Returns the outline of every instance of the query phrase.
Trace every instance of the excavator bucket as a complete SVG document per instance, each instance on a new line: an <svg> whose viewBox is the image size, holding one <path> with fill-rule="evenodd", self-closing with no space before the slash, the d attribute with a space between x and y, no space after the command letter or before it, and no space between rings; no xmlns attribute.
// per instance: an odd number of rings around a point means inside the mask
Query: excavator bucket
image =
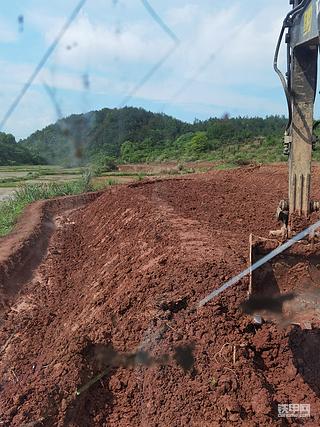
<svg viewBox="0 0 320 427"><path fill-rule="evenodd" d="M303 329L311 329L320 326L320 244L315 244L305 241L301 241L263 265L250 274L249 293L250 311L257 322L268 321L276 322L285 326L291 324L298 325ZM279 243L274 240L264 239L250 235L250 261L252 265L277 247Z"/></svg>

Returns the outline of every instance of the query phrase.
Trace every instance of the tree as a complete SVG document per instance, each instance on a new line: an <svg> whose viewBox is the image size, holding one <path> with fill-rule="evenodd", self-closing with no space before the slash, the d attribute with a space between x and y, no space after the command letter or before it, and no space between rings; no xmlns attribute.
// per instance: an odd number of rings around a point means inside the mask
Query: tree
<svg viewBox="0 0 320 427"><path fill-rule="evenodd" d="M209 141L206 132L196 132L196 133L192 138L186 145L186 147L187 153L191 155L195 154L199 154L205 152L209 149Z"/></svg>
<svg viewBox="0 0 320 427"><path fill-rule="evenodd" d="M0 165L7 165L38 164L43 164L44 160L40 156L32 154L27 148L16 142L16 141L13 135L0 132Z"/></svg>
<svg viewBox="0 0 320 427"><path fill-rule="evenodd" d="M99 173L116 171L118 169L117 164L115 158L111 157L107 155L102 152L103 153L97 153L93 159L94 166L96 167L96 172L101 172Z"/></svg>

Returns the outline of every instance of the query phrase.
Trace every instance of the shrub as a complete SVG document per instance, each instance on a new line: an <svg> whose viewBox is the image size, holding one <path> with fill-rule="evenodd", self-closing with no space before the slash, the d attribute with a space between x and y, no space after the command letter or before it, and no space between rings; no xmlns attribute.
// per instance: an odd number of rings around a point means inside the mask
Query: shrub
<svg viewBox="0 0 320 427"><path fill-rule="evenodd" d="M97 154L93 159L93 163L91 167L92 172L95 176L99 176L107 172L117 171L118 167L116 162L114 158L106 155L101 154Z"/></svg>

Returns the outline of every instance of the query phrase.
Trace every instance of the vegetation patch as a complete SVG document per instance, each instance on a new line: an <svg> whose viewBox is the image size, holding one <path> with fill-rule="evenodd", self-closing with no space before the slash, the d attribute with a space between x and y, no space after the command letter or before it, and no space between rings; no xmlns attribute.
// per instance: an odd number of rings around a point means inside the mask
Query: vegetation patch
<svg viewBox="0 0 320 427"><path fill-rule="evenodd" d="M271 116L264 118L255 117L251 118L245 117L230 118L227 114L222 118L213 118L203 121L196 120L192 123L187 123L164 114L157 114L140 108L127 107L119 109L104 109L83 114L73 115L60 120L56 123L34 133L18 144L28 149L33 155L37 155L44 159L49 164L58 164L65 167L92 165L94 172L98 175L117 170L117 164L126 163L162 162L173 160L185 162L197 160L222 160L229 163L239 159L245 160L252 159L257 155L263 162L284 160L281 155L282 149L281 143L286 122L285 117Z"/></svg>
<svg viewBox="0 0 320 427"><path fill-rule="evenodd" d="M55 182L46 184L45 183L37 184L27 184L20 187L15 191L12 197L8 200L0 203L0 236L4 236L10 232L14 226L19 216L27 205L35 201L40 200L69 195L74 195L90 191L96 190L100 188L94 187L91 182L91 175L87 171L79 180L60 183Z"/></svg>
<svg viewBox="0 0 320 427"><path fill-rule="evenodd" d="M37 153L33 153L25 146L21 144L16 143L15 137L13 135L0 132L0 154L1 152L0 161L0 165L12 165L10 166L25 164L30 164L28 165L46 163L45 159L41 158Z"/></svg>
<svg viewBox="0 0 320 427"><path fill-rule="evenodd" d="M204 121L196 120L192 123L187 123L164 114L154 113L140 108L127 107L119 109L104 109L83 114L73 115L59 120L55 123L35 132L27 138L16 143L12 135L0 134L0 147L2 155L0 165L37 164L47 164L46 168L39 167L38 172L40 176L52 174L68 173L68 168L91 167L93 174L99 176L117 171L119 164L145 163L174 161L183 162L202 160L215 161L237 166L254 162L267 163L287 160L282 154L282 140L287 118L278 116L270 116L265 118L253 117L242 117L230 118L227 114L220 118L215 117ZM59 165L60 171L56 170L52 165ZM315 153L315 159L318 160L320 154Z"/></svg>

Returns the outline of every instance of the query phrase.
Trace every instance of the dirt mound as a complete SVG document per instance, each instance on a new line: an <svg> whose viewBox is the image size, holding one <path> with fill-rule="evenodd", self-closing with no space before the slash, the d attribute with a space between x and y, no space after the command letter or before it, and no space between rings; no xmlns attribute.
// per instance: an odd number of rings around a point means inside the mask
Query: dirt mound
<svg viewBox="0 0 320 427"><path fill-rule="evenodd" d="M277 225L273 218L278 201L285 196L287 183L286 167L276 166L216 172L181 179L158 181L146 185L113 187L89 205L61 218L53 235L45 258L3 319L0 332L1 374L0 412L2 425L9 426L33 425L54 426L152 426L287 425L298 421L278 419L277 404L311 404L312 418L298 420L301 424L320 425L320 407L319 358L320 334L318 330L305 332L293 327L282 329L274 325L253 326L250 318L241 313L239 305L245 299L248 283L244 281L200 310L193 309L197 302L224 281L247 266L249 232L264 236ZM108 366L108 348L127 356L138 352L140 356L126 365ZM190 369L184 369L177 361L177 350L193 344L194 363ZM141 353L161 361L166 354L166 363L141 364ZM314 186L320 187L318 177Z"/></svg>

